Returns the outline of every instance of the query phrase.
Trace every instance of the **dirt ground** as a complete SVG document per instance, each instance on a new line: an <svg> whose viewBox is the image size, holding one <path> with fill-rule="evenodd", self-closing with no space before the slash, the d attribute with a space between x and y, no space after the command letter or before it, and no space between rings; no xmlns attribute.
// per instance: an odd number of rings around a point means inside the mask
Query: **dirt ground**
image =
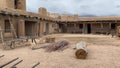
<svg viewBox="0 0 120 68"><path fill-rule="evenodd" d="M56 37L57 40L64 39L66 39L70 41L70 47L67 49L63 51L59 52L54 52L48 53L50 52L45 52L45 50L43 49L33 50L32 51L30 47L25 47L17 48L13 50L3 50L1 47L0 52L0 54L4 54L6 56L2 58L0 58L0 65L4 64L5 63L10 60L15 58L17 57L21 58L19 60L23 59L23 62L16 66L19 68L31 68L31 66L35 63L40 62L40 65L36 67L39 68L120 68L120 39L116 38L111 38L111 36L103 35L91 35L73 34L55 34L53 35L49 35ZM75 55L74 55L76 50L72 49L74 48L76 43L81 41L85 41L87 44L88 54L87 59L84 60L76 59ZM11 64L5 67L5 68L9 68L11 65L15 63L15 62Z"/></svg>

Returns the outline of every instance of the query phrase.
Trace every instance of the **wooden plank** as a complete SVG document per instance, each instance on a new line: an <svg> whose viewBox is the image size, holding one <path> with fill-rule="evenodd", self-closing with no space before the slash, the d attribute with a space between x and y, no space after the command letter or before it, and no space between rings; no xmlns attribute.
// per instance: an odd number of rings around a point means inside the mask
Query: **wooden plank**
<svg viewBox="0 0 120 68"><path fill-rule="evenodd" d="M4 42L3 31L1 28L1 25L0 27L0 32L1 42L3 43Z"/></svg>

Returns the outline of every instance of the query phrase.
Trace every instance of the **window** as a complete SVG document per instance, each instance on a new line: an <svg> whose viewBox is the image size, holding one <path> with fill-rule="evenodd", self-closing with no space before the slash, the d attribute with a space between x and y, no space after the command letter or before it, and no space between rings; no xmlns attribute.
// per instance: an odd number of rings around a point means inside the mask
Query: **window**
<svg viewBox="0 0 120 68"><path fill-rule="evenodd" d="M14 8L17 9L17 7L18 1L16 0L14 0Z"/></svg>
<svg viewBox="0 0 120 68"><path fill-rule="evenodd" d="M18 4L22 3L18 1L20 0L14 0L14 7L15 9L19 9L19 8Z"/></svg>
<svg viewBox="0 0 120 68"><path fill-rule="evenodd" d="M83 29L83 24L79 24L79 29Z"/></svg>
<svg viewBox="0 0 120 68"><path fill-rule="evenodd" d="M10 32L10 24L9 20L5 20L5 32Z"/></svg>

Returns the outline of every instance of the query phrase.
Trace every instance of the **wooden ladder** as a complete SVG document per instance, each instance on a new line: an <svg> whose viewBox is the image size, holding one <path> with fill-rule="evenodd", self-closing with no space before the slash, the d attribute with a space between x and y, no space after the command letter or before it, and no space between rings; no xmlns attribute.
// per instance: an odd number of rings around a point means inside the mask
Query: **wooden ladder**
<svg viewBox="0 0 120 68"><path fill-rule="evenodd" d="M9 28L11 28L11 32L16 39L17 37L16 31L10 18L9 16L9 22L11 27Z"/></svg>

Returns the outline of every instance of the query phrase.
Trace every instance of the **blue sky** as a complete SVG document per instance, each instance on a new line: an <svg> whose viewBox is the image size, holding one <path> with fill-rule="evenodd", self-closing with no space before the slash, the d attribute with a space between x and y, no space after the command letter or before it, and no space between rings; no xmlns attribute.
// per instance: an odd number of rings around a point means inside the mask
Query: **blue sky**
<svg viewBox="0 0 120 68"><path fill-rule="evenodd" d="M44 7L47 8L48 11L52 13L67 14L73 15L75 13L79 14L79 16L120 16L120 0L27 0L27 11L38 12L38 8L40 7Z"/></svg>

